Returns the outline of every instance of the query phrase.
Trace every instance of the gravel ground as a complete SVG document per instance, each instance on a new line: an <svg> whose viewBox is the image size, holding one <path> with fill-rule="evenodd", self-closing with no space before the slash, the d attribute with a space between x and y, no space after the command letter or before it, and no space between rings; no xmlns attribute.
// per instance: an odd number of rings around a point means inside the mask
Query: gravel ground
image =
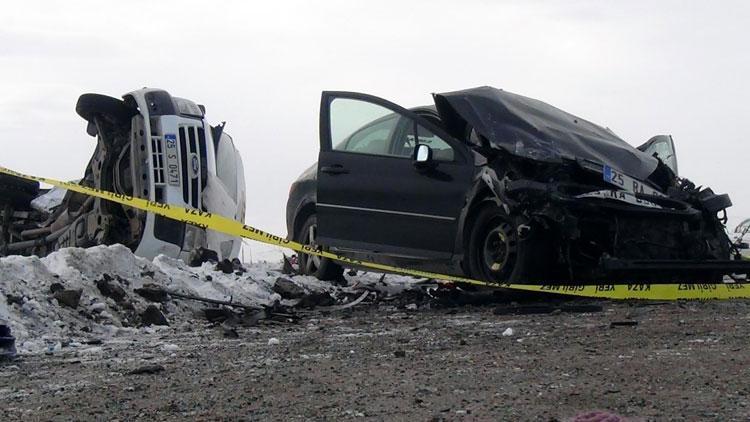
<svg viewBox="0 0 750 422"><path fill-rule="evenodd" d="M604 312L521 315L494 315L492 306L408 310L382 306L328 314L312 313L296 324L278 324L236 329L237 338L223 326L183 325L138 335L128 334L95 345L67 346L54 355L25 355L18 361L0 366L0 399L7 420L323 420L344 419L385 420L568 420L591 410L609 411L635 420L749 420L750 412L747 345L749 302L698 302L658 304L601 302ZM611 326L629 320L637 325ZM155 372L132 374L136 370Z"/></svg>

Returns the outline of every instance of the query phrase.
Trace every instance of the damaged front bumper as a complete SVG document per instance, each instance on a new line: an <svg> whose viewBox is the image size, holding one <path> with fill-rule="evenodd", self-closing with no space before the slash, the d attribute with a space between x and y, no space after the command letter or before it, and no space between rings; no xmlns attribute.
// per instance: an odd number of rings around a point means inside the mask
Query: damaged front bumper
<svg viewBox="0 0 750 422"><path fill-rule="evenodd" d="M741 260L726 234L723 223L716 215L732 205L728 195L716 195L709 189L698 190L688 181L682 190L664 194L643 185L633 184L635 190L607 189L606 185L581 184L569 182L544 183L528 179L510 180L506 178L495 185L502 198L518 220L518 224L542 232L546 242L554 242L555 256L547 264L552 269L550 278L569 281L606 282L650 282L654 283L691 282L711 283L720 282L727 276L745 280L750 273L750 261ZM606 181L606 165L602 172Z"/></svg>

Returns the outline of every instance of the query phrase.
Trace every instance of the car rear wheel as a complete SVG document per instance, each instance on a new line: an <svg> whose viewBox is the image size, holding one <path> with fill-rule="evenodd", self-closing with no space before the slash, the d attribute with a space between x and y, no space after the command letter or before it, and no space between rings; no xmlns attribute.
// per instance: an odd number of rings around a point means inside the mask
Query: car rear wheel
<svg viewBox="0 0 750 422"><path fill-rule="evenodd" d="M299 271L303 274L312 275L321 280L332 281L340 279L343 273L343 268L330 259L317 256L304 254L300 253L298 261L299 263ZM316 214L309 216L297 234L295 241L303 244L317 247L317 232L318 234Z"/></svg>

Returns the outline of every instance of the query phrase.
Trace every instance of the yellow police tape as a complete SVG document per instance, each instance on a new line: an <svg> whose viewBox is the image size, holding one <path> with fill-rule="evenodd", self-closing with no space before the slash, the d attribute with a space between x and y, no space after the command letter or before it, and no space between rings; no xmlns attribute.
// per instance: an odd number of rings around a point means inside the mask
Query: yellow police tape
<svg viewBox="0 0 750 422"><path fill-rule="evenodd" d="M453 282L463 283L481 286L535 292L551 293L596 298L621 299L676 300L745 299L750 298L750 288L745 284L697 284L693 283L675 284L646 284L569 285L549 284L530 285L520 284L501 284L485 282L464 277L440 274L356 260L301 244L260 230L220 215L147 200L88 187L73 183L22 174L0 166L0 172L29 180L33 180L65 189L111 201L204 228L294 250L301 253L314 255L380 271Z"/></svg>

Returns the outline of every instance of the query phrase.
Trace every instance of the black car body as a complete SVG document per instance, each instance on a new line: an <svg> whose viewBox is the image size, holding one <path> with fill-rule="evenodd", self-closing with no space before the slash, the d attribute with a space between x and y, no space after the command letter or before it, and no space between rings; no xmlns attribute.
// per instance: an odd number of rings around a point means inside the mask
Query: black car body
<svg viewBox="0 0 750 422"><path fill-rule="evenodd" d="M316 244L353 258L502 282L536 281L587 282L636 281L665 282L691 280L705 282L718 282L726 275L747 273L749 265L740 259L725 231L726 208L732 205L727 195L717 195L678 176L673 142L670 136L658 136L636 149L609 130L539 101L490 87L483 87L434 95L435 105L408 110L377 97L351 92L323 92L321 107L319 160L291 186L287 208L288 237L304 242ZM335 278L341 271L334 263L303 257L301 261L307 272L323 278Z"/></svg>

